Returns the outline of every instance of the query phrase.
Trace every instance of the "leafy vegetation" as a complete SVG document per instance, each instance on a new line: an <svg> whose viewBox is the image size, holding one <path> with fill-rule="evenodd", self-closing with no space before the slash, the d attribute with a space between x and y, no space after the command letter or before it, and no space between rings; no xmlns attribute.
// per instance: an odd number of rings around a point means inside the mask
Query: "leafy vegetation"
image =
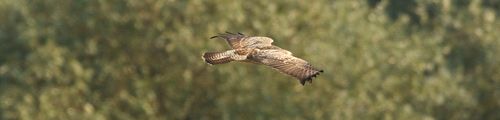
<svg viewBox="0 0 500 120"><path fill-rule="evenodd" d="M282 0L270 1L216 0L212 1L192 0L143 0L0 0L0 119L220 119L406 119L500 119L500 43L499 0L344 0L292 1ZM324 71L311 85L302 86L293 78L265 66L237 62L214 66L204 63L200 57L204 52L230 50L223 39L207 39L225 31L240 32L250 35L272 37L276 45L293 52L295 56L303 58Z"/></svg>

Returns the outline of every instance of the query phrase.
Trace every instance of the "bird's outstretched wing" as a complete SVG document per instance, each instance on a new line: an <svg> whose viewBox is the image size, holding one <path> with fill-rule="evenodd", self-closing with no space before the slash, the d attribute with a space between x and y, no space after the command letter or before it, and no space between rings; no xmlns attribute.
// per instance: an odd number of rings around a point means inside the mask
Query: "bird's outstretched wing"
<svg viewBox="0 0 500 120"><path fill-rule="evenodd" d="M251 36L247 36L241 33L233 34L235 33L225 32L228 34L223 34L216 36L211 37L210 39L216 38L219 37L226 39L226 40L230 46L234 49L244 48L252 45L257 44L272 45L270 44L274 41L271 38L267 37L261 37Z"/></svg>
<svg viewBox="0 0 500 120"><path fill-rule="evenodd" d="M266 65L271 67L283 73L293 77L299 80L302 85L304 85L306 81L312 84L312 78L315 78L317 74L319 76L319 72L323 72L323 70L319 70L314 67L306 61L299 58L295 57L290 54L286 54L285 52L268 52L262 51L257 55L253 55L248 58L247 59Z"/></svg>

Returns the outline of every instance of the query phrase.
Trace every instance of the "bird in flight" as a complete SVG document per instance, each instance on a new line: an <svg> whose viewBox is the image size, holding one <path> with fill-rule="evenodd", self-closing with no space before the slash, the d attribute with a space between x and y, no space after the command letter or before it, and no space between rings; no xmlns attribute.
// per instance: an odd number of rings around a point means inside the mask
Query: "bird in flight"
<svg viewBox="0 0 500 120"><path fill-rule="evenodd" d="M319 75L319 72L323 72L323 70L319 70L311 65L306 61L296 57L292 56L292 53L286 50L271 44L273 41L271 38L267 37L251 36L247 36L241 33L233 34L235 33L225 32L228 34L220 34L220 35L211 37L210 39L217 38L224 38L232 49L227 51L219 52L208 52L204 53L202 57L205 62L211 65L214 65L228 63L234 61L247 62L265 65L277 70L282 73L293 77L299 80L302 85L304 85L306 81L312 84L312 79Z"/></svg>

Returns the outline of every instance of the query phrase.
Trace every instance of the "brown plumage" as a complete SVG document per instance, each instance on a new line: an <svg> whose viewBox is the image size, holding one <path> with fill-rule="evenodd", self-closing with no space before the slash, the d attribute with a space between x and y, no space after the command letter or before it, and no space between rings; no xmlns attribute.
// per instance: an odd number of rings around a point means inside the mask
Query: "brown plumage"
<svg viewBox="0 0 500 120"><path fill-rule="evenodd" d="M288 51L278 47L271 44L273 41L271 38L267 37L247 36L241 33L235 34L227 32L227 34L223 34L218 36L214 36L209 39L211 39L219 37L224 38L227 42L234 50L230 50L222 52L210 52L204 53L202 57L205 62L211 65L221 64L236 61L249 62L253 63L262 64L273 68L283 73L293 77L299 80L302 85L304 85L306 81L312 84L312 79L319 75L319 72L323 72L323 70L319 70L314 67L306 61L296 57L292 56L292 53Z"/></svg>

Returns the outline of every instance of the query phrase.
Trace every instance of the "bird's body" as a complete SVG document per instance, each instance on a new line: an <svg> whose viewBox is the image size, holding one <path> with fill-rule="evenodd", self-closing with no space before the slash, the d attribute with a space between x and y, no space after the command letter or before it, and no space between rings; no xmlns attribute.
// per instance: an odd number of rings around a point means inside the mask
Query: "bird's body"
<svg viewBox="0 0 500 120"><path fill-rule="evenodd" d="M202 57L206 63L213 65L226 63L234 61L247 62L266 65L271 67L283 73L298 79L303 86L306 81L312 84L312 78L316 77L319 73L324 71L317 69L304 60L296 57L292 56L292 53L279 47L272 45L273 40L267 37L263 37L247 36L241 33L235 34L227 32L229 33L225 35L214 36L210 39L218 37L224 38L233 49L234 50L230 50L222 52L210 52L204 53Z"/></svg>

